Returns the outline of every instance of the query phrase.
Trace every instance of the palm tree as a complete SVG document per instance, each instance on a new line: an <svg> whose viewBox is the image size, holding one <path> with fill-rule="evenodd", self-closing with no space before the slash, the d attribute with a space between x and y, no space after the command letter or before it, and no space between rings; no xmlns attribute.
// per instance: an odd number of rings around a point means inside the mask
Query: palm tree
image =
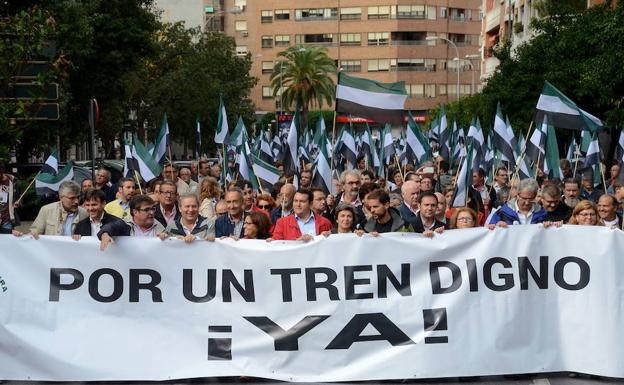
<svg viewBox="0 0 624 385"><path fill-rule="evenodd" d="M331 105L335 97L335 87L334 80L330 75L336 74L336 66L333 59L328 56L326 48L321 46L309 46L295 45L277 54L282 59L275 64L271 78L271 86L273 90L273 95L277 96L283 89L281 109L294 107L301 109L301 122L307 122L308 111L316 106L320 109L324 103Z"/></svg>

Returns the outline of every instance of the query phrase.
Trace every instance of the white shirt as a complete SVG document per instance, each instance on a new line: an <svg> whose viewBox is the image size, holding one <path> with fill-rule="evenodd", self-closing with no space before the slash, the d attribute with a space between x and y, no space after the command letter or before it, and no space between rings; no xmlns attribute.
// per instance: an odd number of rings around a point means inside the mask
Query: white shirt
<svg viewBox="0 0 624 385"><path fill-rule="evenodd" d="M104 214L103 212L97 221L98 222L94 222L94 221L91 217L90 220L91 229L91 233L94 237L100 231L102 224L102 219Z"/></svg>
<svg viewBox="0 0 624 385"><path fill-rule="evenodd" d="M517 201L515 201L514 204L514 208L518 216L520 223L521 224L525 225L526 224L531 224L531 220L534 212L535 205L532 205L532 206L528 213L525 215L521 212L518 206Z"/></svg>
<svg viewBox="0 0 624 385"><path fill-rule="evenodd" d="M614 226L619 227L619 220L617 216L616 214L615 220L609 221L605 219L603 219L605 226L610 227Z"/></svg>

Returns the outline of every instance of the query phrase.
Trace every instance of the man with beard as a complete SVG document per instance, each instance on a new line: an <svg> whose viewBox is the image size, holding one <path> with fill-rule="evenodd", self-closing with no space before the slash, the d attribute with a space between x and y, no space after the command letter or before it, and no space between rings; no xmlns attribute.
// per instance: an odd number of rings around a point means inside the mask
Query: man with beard
<svg viewBox="0 0 624 385"><path fill-rule="evenodd" d="M132 219L128 221L116 220L110 223L103 225L97 235L100 240L100 250L105 251L109 244L114 243L113 237L120 236L149 237L157 237L166 230L155 218L156 207L154 201L147 195L137 195L131 199L129 205Z"/></svg>
<svg viewBox="0 0 624 385"><path fill-rule="evenodd" d="M358 236L365 231L373 236L377 236L382 233L395 232L411 231L411 227L407 227L397 210L390 208L390 197L388 193L379 189L380 190L375 190L368 194L367 199L367 204L372 216L366 223L364 226L364 230L358 230Z"/></svg>
<svg viewBox="0 0 624 385"><path fill-rule="evenodd" d="M121 219L125 220L129 220L131 216L130 214L129 203L130 199L134 196L136 191L135 182L132 178L123 178L118 182L119 190L119 198L112 201L107 204L104 209L108 213Z"/></svg>
<svg viewBox="0 0 624 385"><path fill-rule="evenodd" d="M569 178L564 181L564 190L563 201L566 205L572 209L578 204L579 200L580 192L580 188L579 184L574 178Z"/></svg>
<svg viewBox="0 0 624 385"><path fill-rule="evenodd" d="M71 236L77 223L88 217L87 212L79 205L80 189L79 185L72 181L65 181L60 184L59 189L59 201L48 204L41 208L35 220L30 227L30 232L34 239L38 239L39 235L58 235ZM21 237L22 233L14 230L13 234Z"/></svg>

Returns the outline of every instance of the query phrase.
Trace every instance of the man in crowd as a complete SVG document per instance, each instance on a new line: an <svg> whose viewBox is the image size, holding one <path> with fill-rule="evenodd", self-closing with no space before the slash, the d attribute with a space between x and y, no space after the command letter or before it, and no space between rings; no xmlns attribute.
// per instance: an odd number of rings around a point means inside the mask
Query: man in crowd
<svg viewBox="0 0 624 385"><path fill-rule="evenodd" d="M331 231L332 225L330 221L321 215L316 215L311 209L313 194L309 189L302 189L295 193L293 201L293 214L279 219L276 224L271 240L295 240L308 241L312 240L315 235L319 235L325 231Z"/></svg>
<svg viewBox="0 0 624 385"><path fill-rule="evenodd" d="M228 213L228 207L226 202L224 199L220 199L215 205L215 212L218 218L219 217L229 214Z"/></svg>
<svg viewBox="0 0 624 385"><path fill-rule="evenodd" d="M518 187L518 192L516 198L511 200L505 204L492 215L489 223L504 227L508 225L523 224L531 224L542 223L546 217L546 210L538 204L535 201L539 187L536 180L528 178L520 181Z"/></svg>
<svg viewBox="0 0 624 385"><path fill-rule="evenodd" d="M435 195L438 201L436 210L435 215L435 219L442 224L443 222L448 229L448 225L446 216L445 216L447 208L447 204L446 197L440 192L435 192Z"/></svg>
<svg viewBox="0 0 624 385"><path fill-rule="evenodd" d="M215 239L215 222L199 215L199 200L196 194L192 193L181 194L179 201L180 211L181 215L174 222L169 224L166 229L166 234L161 235L161 238L170 235L183 239L185 242L190 243L197 239L202 239L211 241Z"/></svg>
<svg viewBox="0 0 624 385"><path fill-rule="evenodd" d="M218 163L216 163L212 165L210 172L211 173L210 175L220 181L221 177L221 171L222 169L220 164Z"/></svg>
<svg viewBox="0 0 624 385"><path fill-rule="evenodd" d="M101 190L105 193L106 198L106 202L110 202L116 199L117 190L113 188L110 184L110 178L111 174L106 168L101 168L96 171L95 177L95 183L94 188Z"/></svg>
<svg viewBox="0 0 624 385"><path fill-rule="evenodd" d="M300 176L300 188L310 188L312 180L312 171L307 169L301 171Z"/></svg>
<svg viewBox="0 0 624 385"><path fill-rule="evenodd" d="M494 191L497 193L499 192L501 188L505 188L508 187L508 171L506 167L502 166L501 166L496 169L494 180L495 179L493 186Z"/></svg>
<svg viewBox="0 0 624 385"><path fill-rule="evenodd" d="M541 201L542 205L546 211L546 216L544 221L555 222L563 221L565 223L568 221L572 213L572 209L561 201L561 191L555 184L547 184L542 189L542 194Z"/></svg>
<svg viewBox="0 0 624 385"><path fill-rule="evenodd" d="M420 191L423 192L433 192L434 188L434 184L433 177L428 175L425 175L421 177L420 184Z"/></svg>
<svg viewBox="0 0 624 385"><path fill-rule="evenodd" d="M104 191L91 188L84 191L84 201L82 206L87 212L89 216L77 223L73 233L73 238L77 240L82 236L95 236L100 230L102 225L104 225L118 219L118 218L104 211L104 208L106 204Z"/></svg>
<svg viewBox="0 0 624 385"><path fill-rule="evenodd" d="M209 164L207 160L200 160L198 164L198 173L197 182L200 187L203 180L203 179L209 176L210 176L210 168Z"/></svg>
<svg viewBox="0 0 624 385"><path fill-rule="evenodd" d="M275 224L279 218L285 217L293 213L293 201L296 190L294 184L285 184L280 188L276 203L277 207L272 210L271 215L271 223Z"/></svg>
<svg viewBox="0 0 624 385"><path fill-rule="evenodd" d="M131 219L127 221L117 220L103 225L97 235L100 240L100 249L104 252L110 243L114 243L113 237L120 236L151 237L156 237L165 231L165 227L155 220L154 214L156 210L155 203L148 195L137 195L132 197L129 203Z"/></svg>
<svg viewBox="0 0 624 385"><path fill-rule="evenodd" d="M574 178L569 178L564 181L564 194L563 201L566 205L572 209L578 204L579 200L580 192L580 188L579 184Z"/></svg>
<svg viewBox="0 0 624 385"><path fill-rule="evenodd" d="M178 196L177 185L170 180L166 180L161 183L159 196L160 200L158 205L156 206L155 219L165 228L179 218L180 214L177 204Z"/></svg>
<svg viewBox="0 0 624 385"><path fill-rule="evenodd" d="M618 203L615 197L611 195L607 194L603 194L598 200L597 206L598 214L606 226L613 227L622 228L622 215L617 213Z"/></svg>
<svg viewBox="0 0 624 385"><path fill-rule="evenodd" d="M13 226L15 219L15 203L18 198L16 195L16 187L15 178L11 175L5 173L5 167L4 163L0 162L0 234L12 234Z"/></svg>
<svg viewBox="0 0 624 385"><path fill-rule="evenodd" d="M399 212L403 220L408 223L412 222L416 217L418 210L418 198L420 191L420 184L412 180L406 180L403 184L401 188L401 193L403 201L399 207Z"/></svg>
<svg viewBox="0 0 624 385"><path fill-rule="evenodd" d="M177 181L179 176L178 173L178 169L176 165L171 163L166 163L168 164L165 164L161 172L161 177L160 175L161 180L166 180Z"/></svg>
<svg viewBox="0 0 624 385"><path fill-rule="evenodd" d="M593 171L588 171L583 174L582 179L582 189L579 195L580 199L584 199L589 200L596 203L600 197L603 193L602 189L595 188L593 181Z"/></svg>
<svg viewBox="0 0 624 385"><path fill-rule="evenodd" d="M197 194L198 192L198 183L192 179L191 169L186 168L181 168L179 172L179 177L177 181L177 190L179 195L184 195L188 193L192 193Z"/></svg>
<svg viewBox="0 0 624 385"><path fill-rule="evenodd" d="M418 198L419 208L418 213L413 221L409 222L415 232L420 233L426 236L431 236L434 232L441 233L446 229L446 224L436 219L436 213L438 206L438 199L435 193L428 191L420 194Z"/></svg>
<svg viewBox="0 0 624 385"><path fill-rule="evenodd" d="M404 222L397 210L390 208L390 197L388 193L380 189L371 192L367 197L367 205L372 215L370 219L364 224L364 231L374 236L376 236L382 233L408 231Z"/></svg>
<svg viewBox="0 0 624 385"><path fill-rule="evenodd" d="M123 178L118 182L119 190L119 198L116 199L108 203L105 207L106 212L119 218L125 220L129 220L131 216L130 213L129 202L131 198L135 195L135 181L131 178Z"/></svg>
<svg viewBox="0 0 624 385"><path fill-rule="evenodd" d="M233 236L239 238L243 238L243 227L245 220L244 204L243 199L243 194L241 190L235 187L234 187L225 193L225 200L228 210L227 215L219 216L216 221L215 226L215 234L217 238Z"/></svg>
<svg viewBox="0 0 624 385"><path fill-rule="evenodd" d="M334 219L328 209L326 201L326 195L323 189L319 188L312 188L311 191L313 195L312 204L311 208L313 213L318 216L322 216L329 220L333 224Z"/></svg>
<svg viewBox="0 0 624 385"><path fill-rule="evenodd" d="M363 225L367 221L362 207L363 203L359 197L359 192L361 185L361 175L359 171L355 170L345 170L340 176L340 181L343 192L339 199L338 204L348 204L354 207L357 213L356 223Z"/></svg>
<svg viewBox="0 0 624 385"><path fill-rule="evenodd" d="M473 184L472 188L478 192L478 196L481 201L479 207L487 208L491 208L496 206L496 191L490 186L485 183L486 172L482 169L480 167L478 171L473 172Z"/></svg>
<svg viewBox="0 0 624 385"><path fill-rule="evenodd" d="M375 176L373 172L369 170L365 170L361 172L361 182L362 184L367 183L371 183L375 182Z"/></svg>
<svg viewBox="0 0 624 385"><path fill-rule="evenodd" d="M30 227L30 232L34 239L38 239L39 235L56 235L71 236L77 223L88 217L87 213L79 204L80 188L74 181L65 181L60 184L59 189L59 201L44 205L40 210L35 220ZM14 235L21 236L22 234L17 231L13 231Z"/></svg>

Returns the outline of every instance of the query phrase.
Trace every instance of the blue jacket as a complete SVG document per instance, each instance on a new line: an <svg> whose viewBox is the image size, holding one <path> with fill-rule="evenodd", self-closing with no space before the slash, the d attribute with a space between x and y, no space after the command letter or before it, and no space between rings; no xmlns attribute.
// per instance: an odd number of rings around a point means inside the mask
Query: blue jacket
<svg viewBox="0 0 624 385"><path fill-rule="evenodd" d="M228 237L231 236L237 236L241 238L243 237L244 229L242 227L240 233L236 234L233 234L235 225L230 219L230 215L222 215L217 218L215 224L215 236L218 238L224 236ZM245 214L244 212L240 220L244 222L245 218Z"/></svg>
<svg viewBox="0 0 624 385"><path fill-rule="evenodd" d="M493 214L489 223L491 224L495 224L501 221L505 222L509 225L519 224L520 222L518 214L507 202ZM542 223L546 218L547 212L543 207L539 206L539 209L533 212L531 219L531 224Z"/></svg>

